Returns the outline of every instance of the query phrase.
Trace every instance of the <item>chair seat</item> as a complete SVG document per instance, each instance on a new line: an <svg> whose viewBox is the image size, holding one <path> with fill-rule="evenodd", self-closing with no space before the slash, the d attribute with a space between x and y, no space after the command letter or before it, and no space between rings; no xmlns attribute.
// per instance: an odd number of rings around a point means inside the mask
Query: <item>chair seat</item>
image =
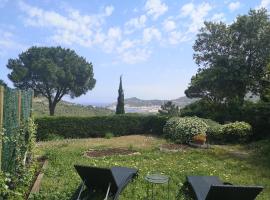
<svg viewBox="0 0 270 200"><path fill-rule="evenodd" d="M223 185L222 181L216 176L187 176L187 181L192 188L193 191L195 196L196 196L197 200L205 200L209 191L211 187L211 185Z"/></svg>
<svg viewBox="0 0 270 200"><path fill-rule="evenodd" d="M187 176L187 181L193 192L197 200L254 200L259 193L263 190L263 186L247 186L225 185L218 177L214 176Z"/></svg>
<svg viewBox="0 0 270 200"><path fill-rule="evenodd" d="M96 190L105 193L109 190L109 195L115 200L117 200L121 192L132 179L137 175L138 171L137 169L122 167L113 167L109 169L107 168L102 168L87 166L75 165L75 168L80 176L83 182L86 186L89 191L93 191Z"/></svg>

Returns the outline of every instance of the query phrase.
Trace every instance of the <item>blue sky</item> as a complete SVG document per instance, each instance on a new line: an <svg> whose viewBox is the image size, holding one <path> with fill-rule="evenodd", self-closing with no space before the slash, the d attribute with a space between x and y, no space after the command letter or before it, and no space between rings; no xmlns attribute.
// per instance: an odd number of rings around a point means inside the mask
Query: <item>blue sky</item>
<svg viewBox="0 0 270 200"><path fill-rule="evenodd" d="M108 103L116 100L119 81L119 76L123 73L123 84L126 97L136 97L144 99L171 99L183 96L192 75L196 73L197 67L192 58L193 51L192 46L199 29L205 20L220 21L230 23L240 14L246 14L250 8L270 7L270 0L206 0L202 1L196 0L98 0L71 0L67 1L41 0L0 0L0 78L12 86L7 77L8 72L6 65L9 58L16 58L21 52L34 45L39 46L61 46L73 49L80 55L85 57L89 61L93 63L95 76L97 80L95 88L86 94L71 101L82 103Z"/></svg>

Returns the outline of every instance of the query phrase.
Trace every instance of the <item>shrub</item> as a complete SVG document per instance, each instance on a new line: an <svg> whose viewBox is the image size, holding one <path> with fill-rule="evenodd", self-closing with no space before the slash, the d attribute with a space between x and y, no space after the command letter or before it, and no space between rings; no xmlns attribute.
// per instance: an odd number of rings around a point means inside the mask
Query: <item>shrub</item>
<svg viewBox="0 0 270 200"><path fill-rule="evenodd" d="M221 126L221 134L224 142L237 143L242 142L246 142L249 138L251 136L252 130L251 125L245 122L232 122L234 123L229 123Z"/></svg>
<svg viewBox="0 0 270 200"><path fill-rule="evenodd" d="M114 134L110 132L107 132L105 135L106 140L107 139L110 139L114 137Z"/></svg>
<svg viewBox="0 0 270 200"><path fill-rule="evenodd" d="M208 126L207 125L204 121L197 117L184 117L182 118L176 117L169 119L165 125L163 131L166 135L168 138L177 143L186 143L190 141L191 141L192 137L198 134L205 134L207 130Z"/></svg>
<svg viewBox="0 0 270 200"><path fill-rule="evenodd" d="M202 119L208 126L206 133L207 137L207 141L211 143L212 142L218 143L222 141L222 137L221 130L222 125L217 122L210 119Z"/></svg>
<svg viewBox="0 0 270 200"><path fill-rule="evenodd" d="M241 119L241 121L243 121L247 122L251 125L253 129L253 133L252 138L255 139L261 139L270 136L269 130L270 128L270 102L260 102L256 103L250 102L245 102L245 104L243 109L243 113L244 113Z"/></svg>
<svg viewBox="0 0 270 200"><path fill-rule="evenodd" d="M188 105L181 109L181 117L188 116L196 116L204 118L207 118L223 123L227 121L243 121L249 123L252 127L253 130L252 139L261 139L269 136L270 122L270 102L266 102L260 101L257 102L245 101L243 105L236 104L228 105L222 103L218 104L201 99L193 103Z"/></svg>
<svg viewBox="0 0 270 200"><path fill-rule="evenodd" d="M64 138L76 138L99 137L104 137L106 132L110 132L117 136L133 134L140 134L151 133L157 135L162 135L163 131L163 127L168 118L154 115L134 115L126 114L124 115L101 116L91 117L51 117L37 118L36 122L38 126L37 135L37 140L46 140L50 139L50 135L58 135Z"/></svg>

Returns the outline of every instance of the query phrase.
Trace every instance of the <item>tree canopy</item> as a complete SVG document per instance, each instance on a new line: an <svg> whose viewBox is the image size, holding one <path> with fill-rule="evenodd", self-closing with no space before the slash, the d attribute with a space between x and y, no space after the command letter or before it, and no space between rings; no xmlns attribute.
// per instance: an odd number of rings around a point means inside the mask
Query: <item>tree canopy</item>
<svg viewBox="0 0 270 200"><path fill-rule="evenodd" d="M247 15L238 16L236 20L232 24L228 25L224 23L206 22L204 27L200 31L193 47L194 51L194 59L199 68L197 74L191 78L191 82L188 88L185 92L188 97L197 97L207 99L211 101L222 103L226 103L234 102L243 103L245 95L249 93L261 95L262 89L262 80L265 75L270 56L270 21L266 9L250 10Z"/></svg>
<svg viewBox="0 0 270 200"><path fill-rule="evenodd" d="M171 102L173 101L169 101L167 102L162 105L161 104L161 109L158 110L159 114L162 115L172 117L176 116L180 116L180 108L176 105Z"/></svg>
<svg viewBox="0 0 270 200"><path fill-rule="evenodd" d="M94 78L93 67L92 63L87 62L85 58L77 55L75 51L59 47L32 47L21 54L15 59L9 59L7 67L11 72L8 76L11 81L13 82L15 87L22 89L26 89L30 88L34 90L35 95L41 95L47 98L49 103L50 115L54 115L54 111L57 103L61 100L64 95L68 95L72 98L80 96L90 90L92 90L95 85L96 81Z"/></svg>

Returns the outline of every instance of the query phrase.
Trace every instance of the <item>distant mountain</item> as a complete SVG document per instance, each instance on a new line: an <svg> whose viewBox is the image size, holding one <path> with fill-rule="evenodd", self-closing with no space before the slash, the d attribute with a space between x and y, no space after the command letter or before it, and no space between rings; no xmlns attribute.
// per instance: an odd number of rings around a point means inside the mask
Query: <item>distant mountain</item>
<svg viewBox="0 0 270 200"><path fill-rule="evenodd" d="M171 101L176 105L177 105L182 108L182 107L186 107L185 106L194 102L200 99L196 98L193 98L193 99L183 96L184 97L180 97L176 99L172 100Z"/></svg>
<svg viewBox="0 0 270 200"><path fill-rule="evenodd" d="M198 100L199 99L192 99L185 97L180 97L176 99L170 100L156 100L158 99L150 100L144 100L134 97L130 98L125 99L125 105L131 107L147 107L160 106L164 104L164 103L168 101L172 101L174 104L180 106L178 107L183 107ZM112 107L116 105L116 103L114 103L109 107Z"/></svg>
<svg viewBox="0 0 270 200"><path fill-rule="evenodd" d="M89 105L87 106L76 104L69 102L65 101L61 101L57 104L55 112L55 116L84 116L84 117L88 116L92 116L109 115L115 113L111 110L103 107L97 107ZM41 116L47 116L49 115L48 102L46 98L38 97L39 98L34 98L33 103L33 110L34 116L40 117Z"/></svg>

